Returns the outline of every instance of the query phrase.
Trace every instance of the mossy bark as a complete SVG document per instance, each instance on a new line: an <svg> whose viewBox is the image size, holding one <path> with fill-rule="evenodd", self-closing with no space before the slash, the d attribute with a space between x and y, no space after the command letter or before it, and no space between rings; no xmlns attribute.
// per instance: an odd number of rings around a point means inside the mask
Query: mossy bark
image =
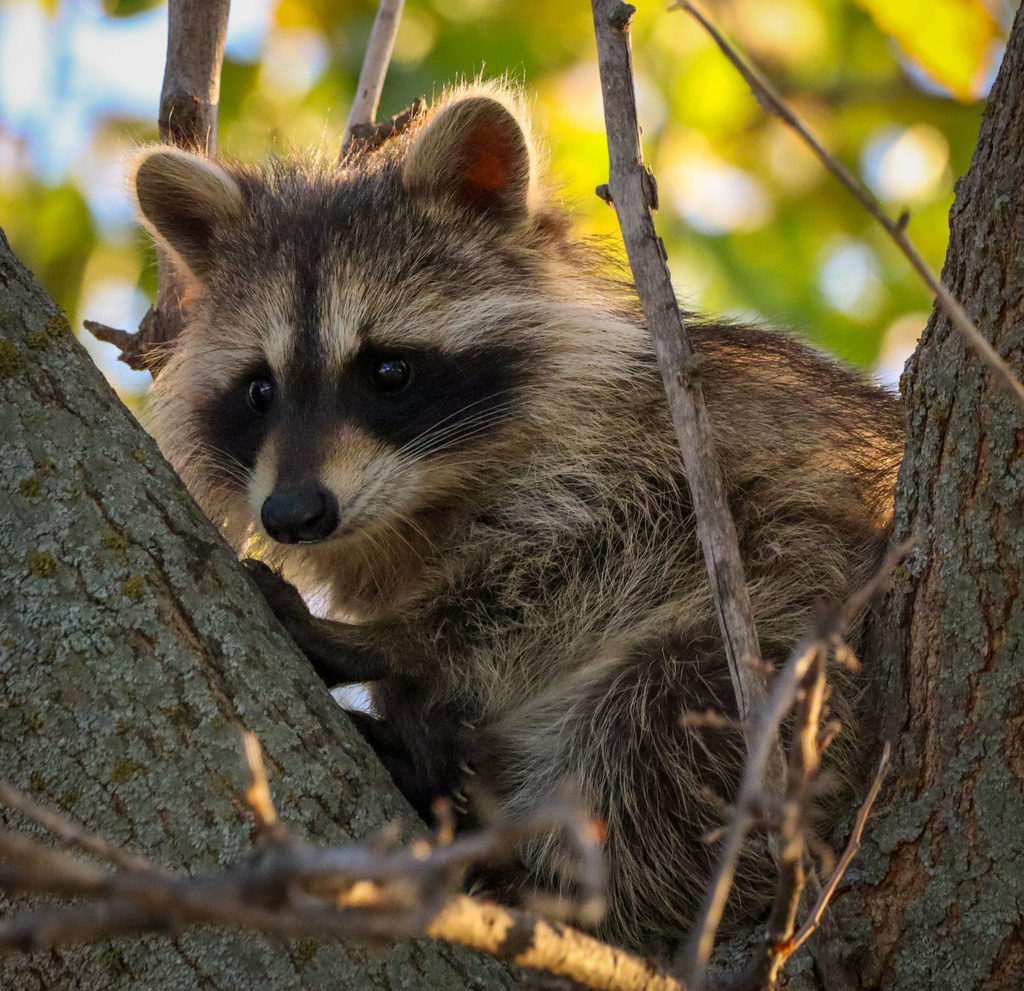
<svg viewBox="0 0 1024 991"><path fill-rule="evenodd" d="M870 822L868 841L848 879L856 885L842 912L848 936L859 936L870 950L854 962L862 986L904 990L978 991L1024 987L1024 603L1020 590L1024 555L1024 416L942 314L935 312L903 379L909 437L898 488L896 541L917 534L920 543L898 571L885 616L886 736L896 744L895 763L883 811ZM1019 14L984 119L970 170L957 187L944 280L996 348L1020 376L1024 364L1024 20Z"/></svg>
<svg viewBox="0 0 1024 991"><path fill-rule="evenodd" d="M120 403L74 338L67 323L12 254L0 231L0 774L45 804L58 808L110 839L167 866L201 872L249 854L252 820L243 795L248 783L239 745L242 728L256 732L266 752L271 788L283 820L300 835L325 844L363 838L395 820L414 826L411 811L264 604L242 569L128 410ZM173 937L122 941L0 959L0 987L23 991L71 989L231 989L508 988L512 978L501 964L458 947L423 940L387 948L309 942L282 944L258 936L205 929Z"/></svg>

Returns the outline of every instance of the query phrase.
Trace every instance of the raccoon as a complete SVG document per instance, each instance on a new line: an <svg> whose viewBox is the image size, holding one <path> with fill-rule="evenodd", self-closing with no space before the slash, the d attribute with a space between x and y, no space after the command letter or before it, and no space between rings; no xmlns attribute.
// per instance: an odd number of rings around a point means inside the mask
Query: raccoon
<svg viewBox="0 0 1024 991"><path fill-rule="evenodd" d="M141 152L131 172L141 220L176 260L188 287L186 325L152 391L148 422L165 454L238 552L261 559L251 573L326 685L371 682L375 719L356 717L412 802L425 813L433 797L476 789L513 821L529 817L571 780L590 814L604 823L608 906L599 934L630 948L658 952L689 929L716 855L704 836L721 824L720 799L734 795L745 750L739 731L681 722L684 711L736 711L688 490L652 348L633 289L605 251L577 236L544 175L522 111L506 92L471 87L451 94L400 136L343 162L280 159L258 169L158 147ZM808 625L817 599L842 599L874 570L887 540L902 427L897 401L800 343L766 330L691 319L689 331L705 359L703 383L765 659L779 664ZM575 893L574 857L559 836L523 845L517 867L501 874L505 891ZM774 868L752 844L733 897L735 918L750 918L764 907ZM856 752L856 690L839 684L831 699ZM316 598L327 618L313 617L299 593Z"/></svg>

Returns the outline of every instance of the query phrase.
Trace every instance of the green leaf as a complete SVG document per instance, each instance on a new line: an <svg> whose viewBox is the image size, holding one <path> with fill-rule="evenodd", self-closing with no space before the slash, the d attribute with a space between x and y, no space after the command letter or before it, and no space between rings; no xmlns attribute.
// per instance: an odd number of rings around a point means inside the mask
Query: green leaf
<svg viewBox="0 0 1024 991"><path fill-rule="evenodd" d="M133 16L158 6L161 0L103 0L102 7L106 15L123 18Z"/></svg>

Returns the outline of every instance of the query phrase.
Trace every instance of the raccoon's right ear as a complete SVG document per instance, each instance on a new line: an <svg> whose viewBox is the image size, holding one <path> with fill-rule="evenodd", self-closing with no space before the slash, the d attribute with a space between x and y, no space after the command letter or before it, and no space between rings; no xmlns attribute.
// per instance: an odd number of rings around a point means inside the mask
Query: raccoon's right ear
<svg viewBox="0 0 1024 991"><path fill-rule="evenodd" d="M508 222L516 222L527 217L532 168L529 142L519 122L505 104L490 96L473 95L460 98L443 107L418 136L407 154L402 173L403 184L414 195L442 208L453 208Z"/></svg>
<svg viewBox="0 0 1024 991"><path fill-rule="evenodd" d="M210 271L214 257L213 243L217 234L237 222L242 212L242 196L237 183L224 169L196 155L175 149L159 147L144 151L135 160L130 173L137 203L144 223L158 239L166 244L198 279L202 280Z"/></svg>

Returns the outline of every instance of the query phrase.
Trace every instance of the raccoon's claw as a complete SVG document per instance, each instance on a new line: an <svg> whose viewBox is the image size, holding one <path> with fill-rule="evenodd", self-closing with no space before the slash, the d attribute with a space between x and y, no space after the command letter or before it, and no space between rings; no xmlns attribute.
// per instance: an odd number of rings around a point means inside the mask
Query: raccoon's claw
<svg viewBox="0 0 1024 991"><path fill-rule="evenodd" d="M262 562L255 559L244 559L242 563L259 588L272 612L289 629L295 626L308 624L311 618L311 614L297 589L277 572Z"/></svg>

